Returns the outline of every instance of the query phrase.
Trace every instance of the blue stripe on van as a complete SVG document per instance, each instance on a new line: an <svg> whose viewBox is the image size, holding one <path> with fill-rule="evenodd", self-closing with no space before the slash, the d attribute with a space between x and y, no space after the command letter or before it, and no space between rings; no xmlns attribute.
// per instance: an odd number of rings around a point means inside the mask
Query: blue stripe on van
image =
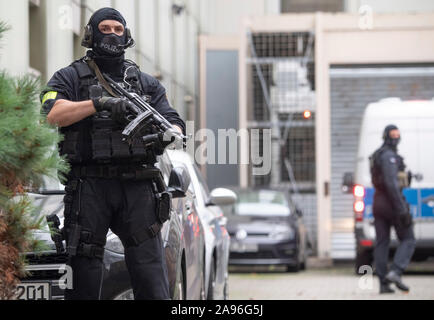
<svg viewBox="0 0 434 320"><path fill-rule="evenodd" d="M414 218L434 218L434 188L407 188L402 191L405 197L410 206L410 210ZM364 219L373 219L372 209L373 201L375 190L374 188L366 188L365 191L365 195L364 200L365 204Z"/></svg>

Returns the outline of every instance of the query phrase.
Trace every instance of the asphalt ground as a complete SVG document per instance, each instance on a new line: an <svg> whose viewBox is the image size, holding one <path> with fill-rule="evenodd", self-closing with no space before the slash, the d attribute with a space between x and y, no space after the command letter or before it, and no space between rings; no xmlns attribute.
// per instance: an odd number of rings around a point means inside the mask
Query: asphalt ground
<svg viewBox="0 0 434 320"><path fill-rule="evenodd" d="M331 267L309 267L309 262L306 270L295 273L286 272L285 268L274 266L257 267L253 266L229 266L229 299L238 300L377 300L434 300L434 259L427 262L411 263L408 270L401 279L410 287L410 293L404 293L395 288L395 294L379 294L379 285L377 276L367 273L356 276L352 262L342 263L336 263Z"/></svg>

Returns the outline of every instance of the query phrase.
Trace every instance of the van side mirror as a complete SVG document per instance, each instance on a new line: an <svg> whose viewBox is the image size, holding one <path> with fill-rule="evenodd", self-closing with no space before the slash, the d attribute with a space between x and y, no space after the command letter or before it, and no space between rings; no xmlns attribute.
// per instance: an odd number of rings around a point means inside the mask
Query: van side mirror
<svg viewBox="0 0 434 320"><path fill-rule="evenodd" d="M345 193L352 193L352 192L354 185L354 176L352 172L346 172L348 173L344 173L342 185L342 192Z"/></svg>
<svg viewBox="0 0 434 320"><path fill-rule="evenodd" d="M181 198L186 196L186 193L190 184L191 180L191 179L186 168L182 167L177 167L172 169L169 179L168 192L172 193L172 198Z"/></svg>

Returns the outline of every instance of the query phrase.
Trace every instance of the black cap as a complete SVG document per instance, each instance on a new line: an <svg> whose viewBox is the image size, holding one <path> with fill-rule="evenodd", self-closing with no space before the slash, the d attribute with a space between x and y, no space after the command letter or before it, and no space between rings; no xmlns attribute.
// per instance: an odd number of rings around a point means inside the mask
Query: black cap
<svg viewBox="0 0 434 320"><path fill-rule="evenodd" d="M98 30L98 25L102 22L100 21L109 20L115 20L123 24L124 28L126 25L126 21L120 12L115 9L107 7L103 8L96 10L89 20L89 24L92 26L93 30Z"/></svg>
<svg viewBox="0 0 434 320"><path fill-rule="evenodd" d="M399 130L397 126L392 124L391 124L387 126L386 126L383 133L383 140L385 140L389 138L389 135L390 131L395 130Z"/></svg>

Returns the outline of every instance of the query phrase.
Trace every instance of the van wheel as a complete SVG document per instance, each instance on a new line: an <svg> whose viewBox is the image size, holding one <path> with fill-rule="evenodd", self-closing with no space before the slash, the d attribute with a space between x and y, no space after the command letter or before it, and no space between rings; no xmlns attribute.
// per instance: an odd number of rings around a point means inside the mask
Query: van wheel
<svg viewBox="0 0 434 320"><path fill-rule="evenodd" d="M361 266L367 265L372 267L373 258L373 254L372 250L367 250L359 251L358 249L355 261L355 272L358 276L359 274L359 270Z"/></svg>

